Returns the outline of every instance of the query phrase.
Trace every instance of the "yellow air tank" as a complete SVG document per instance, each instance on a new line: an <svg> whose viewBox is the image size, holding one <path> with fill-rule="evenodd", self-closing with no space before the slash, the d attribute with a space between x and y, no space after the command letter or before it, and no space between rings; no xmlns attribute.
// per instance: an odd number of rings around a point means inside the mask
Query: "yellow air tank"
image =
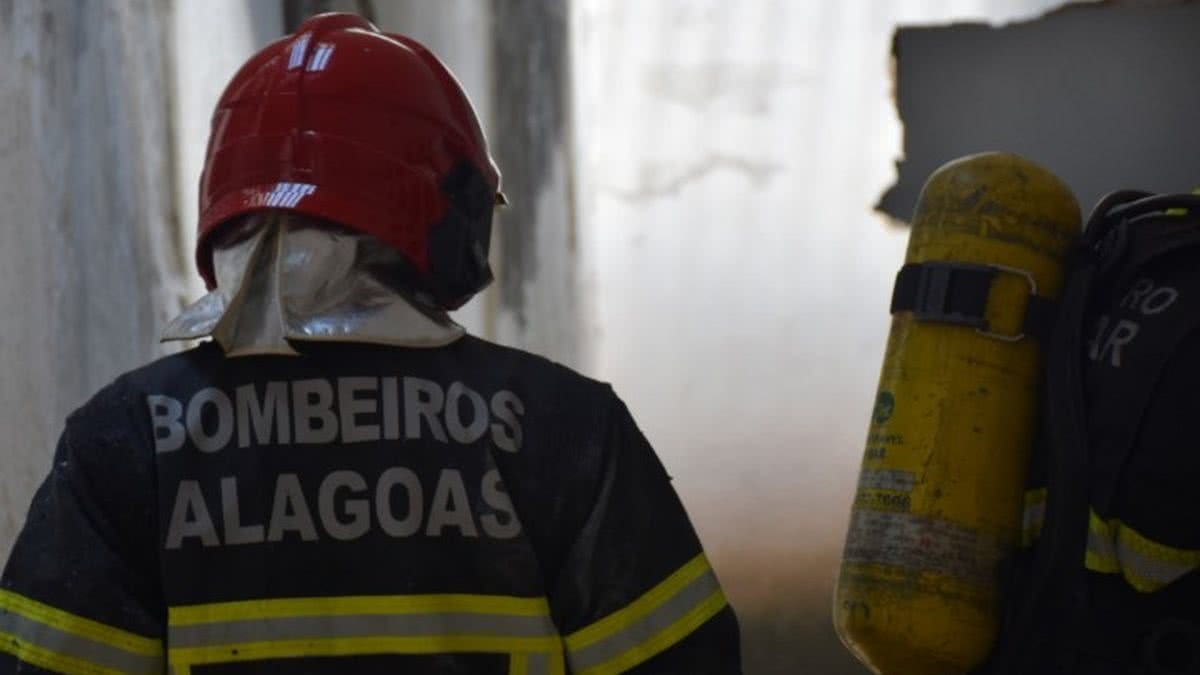
<svg viewBox="0 0 1200 675"><path fill-rule="evenodd" d="M1024 482L1034 434L1040 340L1027 334L1027 308L1046 310L1062 286L1065 252L1080 230L1080 209L1068 188L1046 169L1013 154L981 153L950 162L933 173L924 186L915 209L904 268L898 276L890 331L834 599L834 623L844 644L866 665L880 675L962 675L985 660L995 640L1000 614L998 572L1020 543Z"/></svg>

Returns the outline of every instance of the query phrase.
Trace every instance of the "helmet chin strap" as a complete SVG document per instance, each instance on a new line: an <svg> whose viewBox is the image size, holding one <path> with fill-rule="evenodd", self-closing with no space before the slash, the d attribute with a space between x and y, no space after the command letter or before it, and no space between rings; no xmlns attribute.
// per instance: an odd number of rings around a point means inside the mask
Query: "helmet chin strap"
<svg viewBox="0 0 1200 675"><path fill-rule="evenodd" d="M450 344L466 332L446 314L414 299L380 273L403 264L401 255L368 235L351 232L299 214L280 211L256 212L213 249L213 264L217 287L177 315L163 332L162 341L215 339L229 357L252 355L297 355L296 342L354 342L416 348L432 348Z"/></svg>

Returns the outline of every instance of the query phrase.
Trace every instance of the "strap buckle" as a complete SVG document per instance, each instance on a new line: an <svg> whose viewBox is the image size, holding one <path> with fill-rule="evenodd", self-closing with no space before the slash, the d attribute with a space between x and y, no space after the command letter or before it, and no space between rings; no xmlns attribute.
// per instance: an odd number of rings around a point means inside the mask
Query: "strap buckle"
<svg viewBox="0 0 1200 675"><path fill-rule="evenodd" d="M980 335L1007 342L1016 342L1026 337L1028 321L1024 321L1020 330L1014 333L1003 333L990 329L986 313L990 292L997 274L1008 274L1021 277L1027 284L1029 291L1026 315L1038 299L1036 282L1030 271L1004 265L966 263L947 261L930 262L904 265L898 274L891 304L891 312L910 311L916 320L966 326L974 329Z"/></svg>
<svg viewBox="0 0 1200 675"><path fill-rule="evenodd" d="M1002 272L1022 277L1027 283L1029 291L1027 298L1027 312L1028 304L1038 297L1036 280L1028 270L1002 265L989 265L990 268L998 272ZM989 330L986 325L982 328L976 328L976 332L987 337L1008 342L1016 342L1024 338L1026 334L1023 328L1020 332L1009 334L1004 334Z"/></svg>

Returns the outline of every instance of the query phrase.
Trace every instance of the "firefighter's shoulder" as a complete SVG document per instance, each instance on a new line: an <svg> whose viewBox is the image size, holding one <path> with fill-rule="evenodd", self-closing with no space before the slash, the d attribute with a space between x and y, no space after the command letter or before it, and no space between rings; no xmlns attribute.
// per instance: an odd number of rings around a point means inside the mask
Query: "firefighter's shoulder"
<svg viewBox="0 0 1200 675"><path fill-rule="evenodd" d="M457 343L466 369L493 373L509 387L521 391L531 398L537 397L544 408L560 413L578 410L578 403L607 403L616 397L610 384L585 375L568 366L543 356L514 347L503 345L468 334Z"/></svg>

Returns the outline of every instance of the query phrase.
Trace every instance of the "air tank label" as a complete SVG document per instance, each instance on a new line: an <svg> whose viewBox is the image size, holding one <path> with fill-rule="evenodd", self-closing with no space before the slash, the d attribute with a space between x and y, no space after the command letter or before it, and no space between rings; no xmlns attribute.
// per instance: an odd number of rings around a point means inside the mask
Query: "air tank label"
<svg viewBox="0 0 1200 675"><path fill-rule="evenodd" d="M896 446L905 446L905 440L904 435L891 430L888 424L892 419L896 411L896 401L892 392L884 390L878 393L871 420L872 424L872 429L868 436L866 448L864 454L864 460L869 463L885 463Z"/></svg>
<svg viewBox="0 0 1200 675"><path fill-rule="evenodd" d="M880 511L909 511L912 506L912 498L911 494L916 483L916 476L910 471L884 469L880 470L864 469L860 474L855 500L855 507Z"/></svg>
<svg viewBox="0 0 1200 675"><path fill-rule="evenodd" d="M888 469L875 470L865 468L860 474L858 485L858 490L867 490L871 489L904 492L911 492L916 483L916 475L909 471Z"/></svg>
<svg viewBox="0 0 1200 675"><path fill-rule="evenodd" d="M945 521L894 510L884 511L861 507L855 509L852 515L843 559L845 563L884 565L909 572L941 574L970 582L991 582L1003 557L1003 549L995 537Z"/></svg>

